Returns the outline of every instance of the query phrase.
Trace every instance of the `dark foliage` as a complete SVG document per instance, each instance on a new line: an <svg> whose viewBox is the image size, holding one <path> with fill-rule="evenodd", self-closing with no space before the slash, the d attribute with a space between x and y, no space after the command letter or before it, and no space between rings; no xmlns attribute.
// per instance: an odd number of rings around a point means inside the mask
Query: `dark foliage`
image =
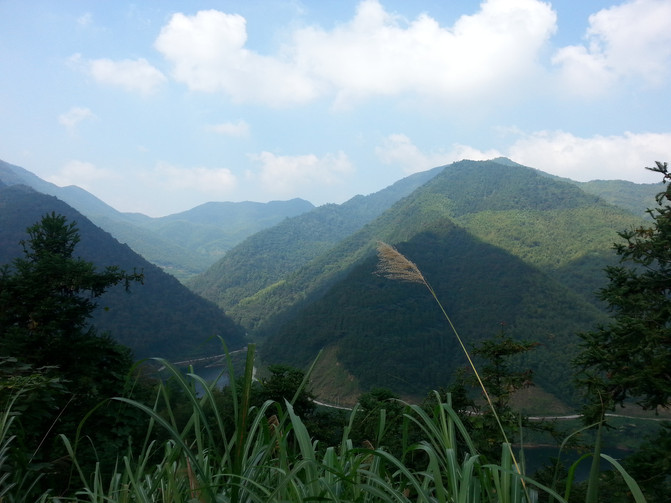
<svg viewBox="0 0 671 503"><path fill-rule="evenodd" d="M607 407L634 397L645 408L668 407L671 403L671 184L657 196L658 207L648 210L654 224L620 232L620 237L625 241L615 244L615 250L620 258L620 265L607 267L608 285L600 291L600 296L613 313L613 322L582 334L582 351L576 362L583 371L581 382L591 394L598 394L596 399ZM651 170L661 174L665 184L671 180L666 163L658 163Z"/></svg>
<svg viewBox="0 0 671 503"><path fill-rule="evenodd" d="M340 347L339 358L348 371L357 376L364 388L385 387L406 393L424 395L428 390L449 382L454 371L467 362L455 339L451 337L441 312L421 285L394 282L375 275L376 257L371 257L351 271L347 278L269 337L262 349L263 354L272 361L304 365L312 359L322 347L336 345ZM501 250L476 240L465 231L445 221L434 230L417 234L407 243L399 244L399 250L416 263L429 280L467 344L475 345L504 320L520 339L537 339L541 344L528 359L540 385L570 401L571 390L564 385L575 346L574 333L600 317L596 309L583 303L568 291L540 272Z"/></svg>
<svg viewBox="0 0 671 503"><path fill-rule="evenodd" d="M76 248L76 255L98 267L113 264L130 271L136 270L144 274L144 285L140 288L132 287L130 296L122 285L110 288L98 301L99 306L93 314L93 322L100 333L110 332L116 341L131 348L135 358L162 357L174 360L183 360L189 357L217 354L221 352L220 340L215 336L221 336L231 350L244 346L244 333L217 306L192 293L177 280L156 267L97 227L86 218L58 199L35 192L27 187L14 185L0 190L0 263L7 263L23 254L19 241L25 238L25 229L46 214L54 211L77 223L81 239Z"/></svg>
<svg viewBox="0 0 671 503"><path fill-rule="evenodd" d="M75 222L68 223L66 217L53 213L43 217L41 222L28 228L28 240L22 242L24 256L0 270L0 353L4 358L0 401L7 405L17 393L32 395L32 399L22 399L20 414L15 422L16 447L11 454L16 467L23 473L39 468L46 476L37 488L53 488L57 494L67 488L67 465L58 435L65 434L74 439L81 421L90 411L112 396L122 393L132 364L130 351L105 335L99 336L89 321L97 300L109 288L120 283L127 289L130 283L143 280L138 273L126 273L114 265L99 271L90 263L74 256L75 248L80 239ZM98 453L82 451L82 462L91 469L97 460L108 470L128 435L118 429L123 414L119 407L111 406L95 414L96 430L84 430L99 441ZM17 382L17 375L26 378Z"/></svg>

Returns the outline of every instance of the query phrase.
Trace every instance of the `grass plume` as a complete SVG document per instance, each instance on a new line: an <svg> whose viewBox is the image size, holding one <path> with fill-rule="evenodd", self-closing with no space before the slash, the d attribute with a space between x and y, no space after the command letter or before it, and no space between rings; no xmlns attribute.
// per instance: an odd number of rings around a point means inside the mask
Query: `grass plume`
<svg viewBox="0 0 671 503"><path fill-rule="evenodd" d="M422 284L427 288L442 312L463 351L475 375L500 430L505 443L510 447L510 443L489 394L471 357L462 339L433 289L415 263L411 261L392 246L383 242L378 242L377 250L379 259L376 273L389 279ZM522 475L519 465L511 449L510 453L517 472Z"/></svg>

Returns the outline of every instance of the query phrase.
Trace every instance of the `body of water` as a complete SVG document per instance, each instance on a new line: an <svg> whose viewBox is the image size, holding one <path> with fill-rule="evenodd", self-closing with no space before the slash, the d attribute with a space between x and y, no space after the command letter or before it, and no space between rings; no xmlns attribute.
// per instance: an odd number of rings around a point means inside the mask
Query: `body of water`
<svg viewBox="0 0 671 503"><path fill-rule="evenodd" d="M223 366L209 366L205 367L195 367L193 372L202 378L207 382L211 383L216 381L218 389L222 389L229 384L229 377L227 368ZM204 391L200 383L196 383L196 390L200 395Z"/></svg>
<svg viewBox="0 0 671 503"><path fill-rule="evenodd" d="M557 447L539 446L541 447L524 447L524 457L526 464L526 473L532 476L539 469L550 464L552 460L558 457L559 451ZM575 473L575 481L585 481L589 476L592 460L591 456L582 460L578 466ZM566 470L586 452L571 449L562 451L561 460ZM612 457L620 462L632 452L623 449L605 448L602 452ZM609 470L615 468L607 461L601 458L601 470ZM514 449L515 456L518 456L519 449Z"/></svg>

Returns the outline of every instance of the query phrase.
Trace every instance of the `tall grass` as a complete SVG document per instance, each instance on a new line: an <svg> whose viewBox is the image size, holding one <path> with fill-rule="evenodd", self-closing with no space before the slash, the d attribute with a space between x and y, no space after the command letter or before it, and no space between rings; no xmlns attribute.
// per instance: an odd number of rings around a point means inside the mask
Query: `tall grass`
<svg viewBox="0 0 671 503"><path fill-rule="evenodd" d="M161 384L152 407L123 397L117 399L146 413L147 434L144 442L120 455L116 468L111 474L103 474L100 467L88 474L77 464L77 446L81 439L62 438L79 476L80 489L70 498L54 498L49 500L105 503L158 502L168 503L221 502L335 501L376 502L491 502L512 503L535 502L539 493L546 493L559 503L568 501L563 496L526 476L514 463L510 444L501 442L501 462L491 463L481 456L450 401L438 395L431 409L405 404L403 432L414 429L420 436L403 435L402 453L399 458L378 445L354 445L352 436L357 408L352 411L338 444L323 447L313 440L302 419L294 411L291 401L280 403L268 401L257 407L246 407L250 402L255 347L249 346L245 375L240 385L228 388L234 400L228 408L215 398L214 384L209 384L193 373L184 375L168 362L161 361L181 389L191 412L180 422L165 384ZM0 438L0 462L11 437ZM12 501L10 486L0 501ZM203 387L202 395L196 393L195 382ZM381 415L379 429L384 430L384 415ZM233 371L229 369L231 382L235 383Z"/></svg>
<svg viewBox="0 0 671 503"><path fill-rule="evenodd" d="M475 365L462 339L435 292L416 264L407 258L393 247L383 242L378 242L378 264L377 273L389 279L415 283L425 286L439 308L463 351L476 378L499 429L503 443L501 466L506 466L511 460L524 490L526 500L530 501L535 498L535 494L526 491L526 484L522 469L515 456L496 409ZM611 457L601 453L603 420L590 427L598 427L592 459L586 497L586 503L597 503L598 497L600 466L600 459L606 459L622 476L637 503L646 501L637 483L630 477L619 463ZM569 500L573 479L573 475L579 463L588 456L583 456L570 467L565 493L566 500ZM553 491L543 488L549 491L551 502L556 496Z"/></svg>
<svg viewBox="0 0 671 503"><path fill-rule="evenodd" d="M162 390L154 408L125 398L118 399L141 409L148 415L148 430L161 429L168 435L168 440L158 445L148 433L146 442L137 453L129 452L121 457L115 473L105 480L99 470L92 474L79 472L82 488L77 495L77 501L100 502L220 502L305 501L410 502L457 501L465 503L486 501L517 502L529 501L522 481L532 482L516 473L507 445L503 446L501 465L486 464L477 452L464 426L450 404L438 397L432 412L415 405L407 405L404 416L407 425L421 430L423 439L415 443L403 442L404 458L416 458L424 462L420 469L410 469L405 460L367 442L362 446L354 446L351 435L356 409L352 413L338 445L321 448L311 437L303 421L294 411L290 400L282 404L270 401L257 408L245 408L251 388L251 368L254 350L250 345L246 372L240 390L230 387L237 401L233 411L219 409L211 387L195 374L183 375L167 362L161 362L180 385L191 406L191 415L184 426L179 426L170 410L171 402L165 402L167 413L159 413L158 403L168 397ZM225 432L225 415L236 414L235 428ZM62 438L76 464L76 448L67 438ZM198 382L205 388L202 396L196 395L193 382Z"/></svg>

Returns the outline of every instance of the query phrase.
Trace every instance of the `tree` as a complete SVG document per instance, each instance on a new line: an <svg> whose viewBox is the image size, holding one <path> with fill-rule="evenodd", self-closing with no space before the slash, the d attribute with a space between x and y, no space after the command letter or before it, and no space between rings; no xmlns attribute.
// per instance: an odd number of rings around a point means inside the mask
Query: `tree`
<svg viewBox="0 0 671 503"><path fill-rule="evenodd" d="M633 397L645 409L669 407L671 396L671 183L671 174L666 163L657 162L650 170L662 175L665 189L656 196L657 207L648 210L653 224L618 233L624 242L614 244L614 248L620 260L619 265L606 268L609 284L599 291L599 297L606 302L613 314L612 323L582 335L581 353L575 361L581 371L580 382L590 393L598 395L599 404L591 411L593 415Z"/></svg>
<svg viewBox="0 0 671 503"><path fill-rule="evenodd" d="M8 400L8 393L16 393L16 386L12 379L18 372L45 377L45 382L59 382L59 387L40 387L43 399L36 403L24 400L14 410L21 413L15 422L16 448L13 453L17 468L22 459L25 470L32 470L41 463L48 463L65 453L56 439L61 432L73 438L81 419L94 407L108 398L123 393L125 378L133 363L130 350L118 344L108 334L98 335L89 320L99 298L108 288L121 283L128 289L131 281L142 281L142 274L129 274L112 265L98 272L93 264L73 255L80 238L75 222L68 223L66 217L53 213L43 217L40 222L27 229L28 239L22 242L23 256L0 269L0 354L7 370L0 374L0 405ZM96 417L96 428L91 434L107 441L99 442L103 451L108 447L113 457L122 445L127 427L120 424L122 411L112 406L100 410ZM67 478L58 475L47 480L57 488ZM104 454L99 451L92 460L104 461Z"/></svg>
<svg viewBox="0 0 671 503"><path fill-rule="evenodd" d="M285 400L293 403L294 411L300 416L304 418L314 412L316 407L313 401L315 397L309 389L308 382L304 386L305 371L287 365L277 364L268 366L269 376L260 379L260 387L258 390L258 395L259 405L267 400L272 400L284 406Z"/></svg>
<svg viewBox="0 0 671 503"><path fill-rule="evenodd" d="M469 372L470 367L457 370L454 381L445 391L451 395L453 405L460 413L462 419L479 451L494 460L500 455L501 427L505 429L507 437L512 440L519 432L520 426L532 427L528 420L513 408L510 403L513 394L517 391L533 386L531 369L521 370L517 368L521 357L536 347L539 343L515 340L505 331L505 324L501 323L501 328L496 336L482 341L471 351L477 359L476 365L481 380L491 400L491 408L483 403L484 396L475 401L472 397L472 390L478 390L482 393L479 381L476 376ZM546 425L533 425L534 429L547 430Z"/></svg>
<svg viewBox="0 0 671 503"><path fill-rule="evenodd" d="M128 290L131 281L142 281L142 274L128 274L114 266L107 267L101 272L97 272L93 264L82 259L73 257L74 249L80 239L75 222L68 224L65 217L53 213L43 217L41 222L28 228L29 239L22 242L24 257L15 260L12 268L6 266L0 270L0 351L4 354L17 354L31 363L38 365L52 365L53 361L65 356L65 360L57 361L63 372L68 352L73 357L72 345L95 333L94 328L89 325L89 319L96 306L95 300L112 286L123 282Z"/></svg>

